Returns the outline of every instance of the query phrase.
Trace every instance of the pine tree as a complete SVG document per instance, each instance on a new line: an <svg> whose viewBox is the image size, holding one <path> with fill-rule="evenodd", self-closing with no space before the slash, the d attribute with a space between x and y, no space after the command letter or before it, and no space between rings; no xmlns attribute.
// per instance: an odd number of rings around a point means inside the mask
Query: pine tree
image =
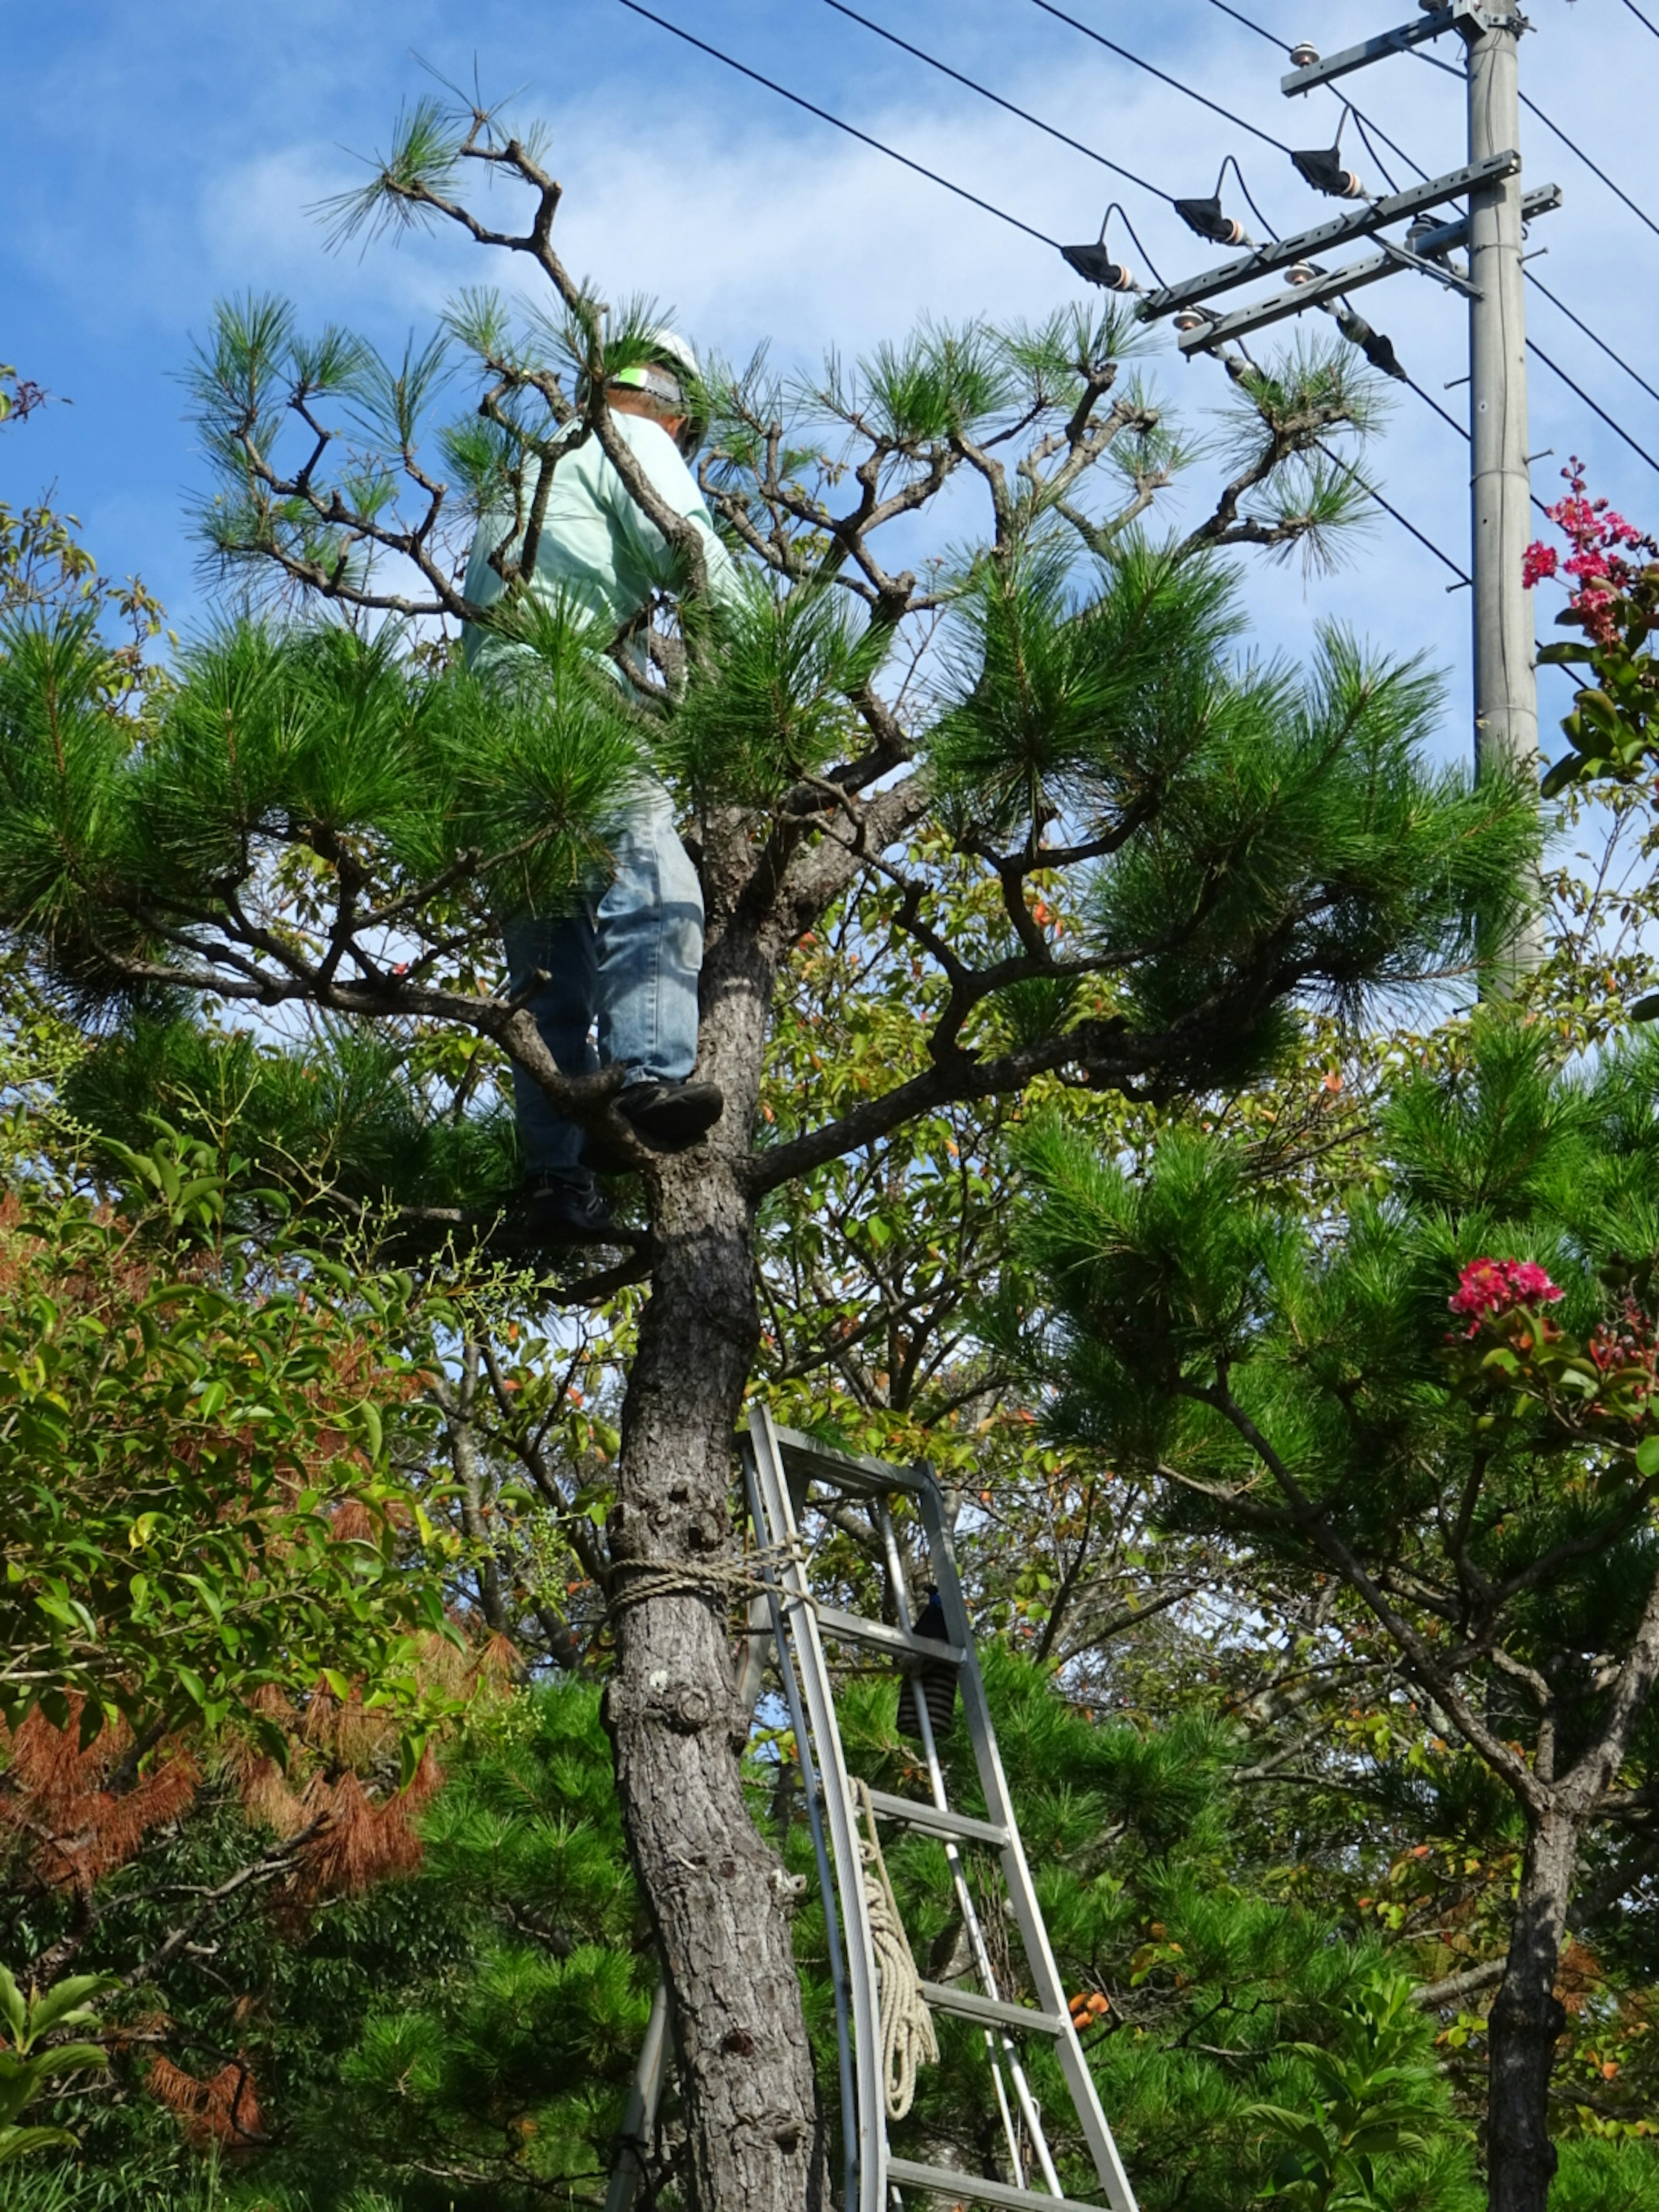
<svg viewBox="0 0 1659 2212"><path fill-rule="evenodd" d="M1593 1949L1651 1870L1647 1820L1659 1734L1659 1577L1650 1521L1659 1445L1650 1433L1659 1152L1651 1049L1608 1058L1590 1077L1560 1071L1538 1025L1486 1019L1448 1061L1402 1077L1382 1121L1382 1187L1316 1220L1285 1213L1249 1190L1237 1148L1176 1133L1135 1176L1055 1128L1033 1139L1030 1160L1046 1194L1030 1231L1060 1330L1058 1424L1160 1480L1175 1517L1224 1531L1248 1549L1264 1584L1322 1577L1347 1595L1427 1717L1418 1771L1447 1799L1443 1832L1493 1837L1495 1795L1516 1837L1515 1893L1492 1955L1459 1967L1425 1993L1451 2013L1482 1988L1498 1992L1476 2033L1488 2059L1487 2154L1493 2212L1541 2212L1556 2166L1550 2105L1570 1928Z"/></svg>

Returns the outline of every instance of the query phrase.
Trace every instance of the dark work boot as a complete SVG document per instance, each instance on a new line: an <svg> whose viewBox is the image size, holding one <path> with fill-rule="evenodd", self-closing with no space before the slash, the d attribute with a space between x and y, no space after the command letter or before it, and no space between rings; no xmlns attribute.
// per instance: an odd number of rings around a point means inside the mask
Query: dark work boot
<svg viewBox="0 0 1659 2212"><path fill-rule="evenodd" d="M520 1202L514 1225L538 1241L549 1245L604 1242L613 1239L616 1228L610 1204L588 1172L577 1169L527 1176L520 1188Z"/></svg>
<svg viewBox="0 0 1659 2212"><path fill-rule="evenodd" d="M684 1150L697 1143L720 1118L725 1103L720 1088L709 1082L647 1080L626 1086L613 1100L613 1110L632 1126L642 1141L654 1151L669 1154Z"/></svg>

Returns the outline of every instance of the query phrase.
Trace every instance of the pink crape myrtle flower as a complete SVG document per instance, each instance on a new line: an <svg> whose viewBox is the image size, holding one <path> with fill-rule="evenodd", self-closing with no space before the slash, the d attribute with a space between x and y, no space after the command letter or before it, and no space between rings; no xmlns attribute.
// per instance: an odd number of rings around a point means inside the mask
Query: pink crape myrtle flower
<svg viewBox="0 0 1659 2212"><path fill-rule="evenodd" d="M1474 1336L1486 1322L1498 1318L1518 1306L1534 1308L1559 1301L1565 1293L1552 1281L1546 1270L1535 1262L1483 1258L1470 1262L1461 1273L1458 1290L1448 1302L1450 1311L1469 1321L1468 1336Z"/></svg>
<svg viewBox="0 0 1659 2212"><path fill-rule="evenodd" d="M1620 598L1633 581L1635 571L1621 549L1659 553L1659 547L1602 499L1589 497L1583 465L1576 457L1562 472L1569 485L1568 494L1546 511L1571 544L1565 562L1554 549L1537 540L1528 546L1523 556L1523 586L1529 590L1560 574L1574 580L1568 605L1583 617L1587 632L1596 643L1610 647L1617 638L1616 607Z"/></svg>

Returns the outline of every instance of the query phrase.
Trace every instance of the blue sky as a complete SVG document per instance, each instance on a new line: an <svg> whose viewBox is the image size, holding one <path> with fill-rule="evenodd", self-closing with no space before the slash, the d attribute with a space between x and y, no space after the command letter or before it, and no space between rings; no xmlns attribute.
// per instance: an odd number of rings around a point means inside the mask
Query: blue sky
<svg viewBox="0 0 1659 2212"><path fill-rule="evenodd" d="M566 258L613 295L648 291L701 343L739 357L766 338L782 359L811 362L830 344L851 354L928 314L1038 315L1082 289L1047 249L780 101L607 0L480 0L468 11L417 0L287 0L282 8L79 0L73 8L7 9L7 222L0 239L0 355L66 399L0 441L0 495L15 503L52 483L107 570L142 572L185 629L204 613L183 508L203 479L177 375L217 295L250 287L289 294L307 322L348 319L390 348L429 324L449 290L483 275L477 252L440 239L331 256L308 206L363 173L356 157L385 143L398 106L429 86L415 56L545 119L567 199L560 226ZM650 0L662 13L1056 238L1092 237L1106 199L1121 196L1165 274L1194 271L1216 258L1162 205L888 46L818 0ZM1276 228L1303 228L1328 213L1278 153L1018 0L859 0L861 10L1172 192L1206 193L1230 150ZM1649 204L1659 45L1620 0L1531 0L1538 30L1523 45L1523 86L1637 198ZM1299 568L1253 572L1250 600L1265 644L1302 651L1318 618L1334 614L1396 650L1426 648L1453 679L1446 745L1465 745L1468 597L1384 519L1338 578L1304 580ZM1530 118L1522 141L1528 183L1560 182L1567 205L1537 228L1538 274L1659 385L1659 240ZM1278 92L1279 58L1207 0L1066 0L1070 11L1291 143L1328 143L1338 105L1328 94L1294 110ZM1467 566L1467 449L1407 392L1371 462L1394 502ZM1532 380L1534 486L1548 499L1571 450L1635 520L1659 516L1659 479L1540 367ZM1467 324L1461 302L1430 282L1404 276L1366 295L1366 309L1419 381L1459 414ZM1355 94L1392 137L1431 172L1462 159L1462 88L1402 58L1367 71ZM1533 335L1657 457L1659 409L1534 293ZM1311 35L1327 52L1414 12L1401 0L1239 0L1240 9L1284 37ZM1158 388L1196 428L1227 396L1220 370L1164 351L1150 364ZM1344 152L1376 182L1350 125Z"/></svg>

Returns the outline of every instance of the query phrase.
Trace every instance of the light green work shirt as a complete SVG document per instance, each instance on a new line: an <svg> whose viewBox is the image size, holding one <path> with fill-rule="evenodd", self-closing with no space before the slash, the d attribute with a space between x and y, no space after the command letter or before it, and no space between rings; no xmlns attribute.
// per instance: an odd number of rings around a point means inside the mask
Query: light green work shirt
<svg viewBox="0 0 1659 2212"><path fill-rule="evenodd" d="M615 635L638 613L656 590L673 590L679 580L669 543L636 505L595 437L592 436L558 462L554 472L529 589L551 605L562 595ZM644 417L617 412L611 419L664 503L698 528L712 594L718 601L731 602L737 590L734 564L715 532L698 486L672 440L659 423ZM477 605L489 605L502 595L503 583L489 559L511 523L506 516L487 518L474 540L465 581L465 595ZM470 623L462 634L467 665L481 672L506 665L528 648Z"/></svg>

